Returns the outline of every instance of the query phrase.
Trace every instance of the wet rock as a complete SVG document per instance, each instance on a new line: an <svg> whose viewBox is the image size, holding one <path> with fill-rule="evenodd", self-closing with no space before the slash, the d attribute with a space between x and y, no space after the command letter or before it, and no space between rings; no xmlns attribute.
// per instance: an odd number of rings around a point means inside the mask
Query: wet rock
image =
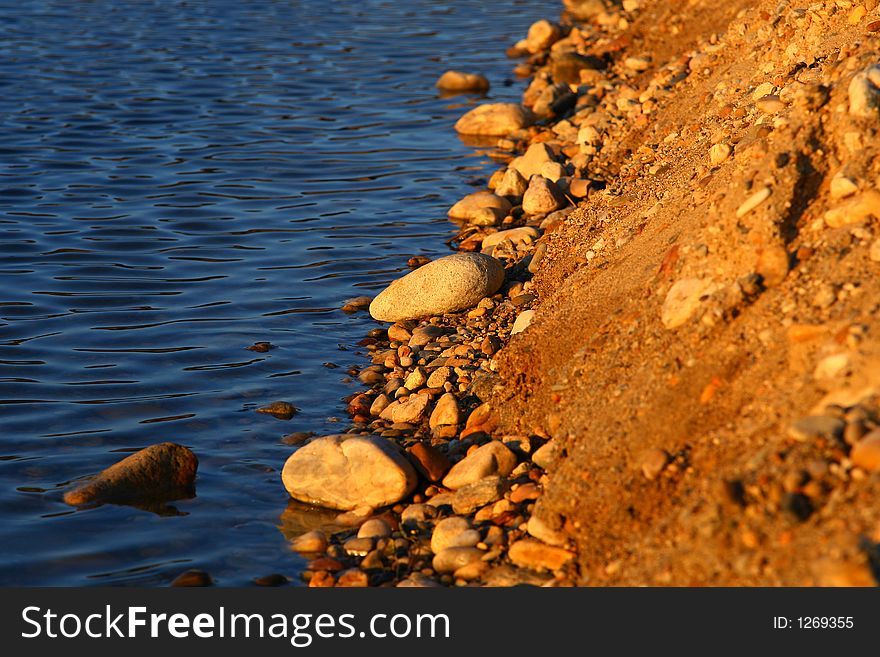
<svg viewBox="0 0 880 657"><path fill-rule="evenodd" d="M171 587L208 587L213 585L213 580L209 574L201 570L193 569L185 572L177 576L170 584Z"/></svg>
<svg viewBox="0 0 880 657"><path fill-rule="evenodd" d="M437 554L446 549L456 547L472 547L477 545L481 539L480 533L472 527L471 523L467 518L460 516L453 516L439 521L434 528L431 539L431 551Z"/></svg>
<svg viewBox="0 0 880 657"><path fill-rule="evenodd" d="M688 278L677 281L668 292L663 305L661 319L664 326L669 329L676 328L686 323L699 309L704 300L719 288L711 279Z"/></svg>
<svg viewBox="0 0 880 657"><path fill-rule="evenodd" d="M437 81L436 87L445 91L465 92L469 91L474 92L486 92L490 87L488 79L483 75L450 70L443 73Z"/></svg>
<svg viewBox="0 0 880 657"><path fill-rule="evenodd" d="M256 412L271 415L282 420L290 420L299 410L291 403L284 401L277 401L267 405L256 409Z"/></svg>
<svg viewBox="0 0 880 657"><path fill-rule="evenodd" d="M529 215L547 214L565 206L568 202L555 183L540 175L536 175L531 178L528 188L523 197L522 207L524 212Z"/></svg>
<svg viewBox="0 0 880 657"><path fill-rule="evenodd" d="M366 296L359 296L346 301L342 307L342 310L347 313L353 313L358 311L367 309L372 301L372 297Z"/></svg>
<svg viewBox="0 0 880 657"><path fill-rule="evenodd" d="M511 329L511 336L525 331L532 322L535 312L534 310L525 310L517 316Z"/></svg>
<svg viewBox="0 0 880 657"><path fill-rule="evenodd" d="M329 543L326 535L323 531L317 530L313 530L295 538L291 542L291 548L300 553L322 553L327 550Z"/></svg>
<svg viewBox="0 0 880 657"><path fill-rule="evenodd" d="M457 489L451 502L454 512L460 514L469 514L486 505L501 499L510 487L510 483L506 478L497 476L490 476L470 484L465 485Z"/></svg>
<svg viewBox="0 0 880 657"><path fill-rule="evenodd" d="M562 548L548 545L535 539L522 539L512 544L509 550L509 557L515 565L539 571L543 569L554 571L559 570L574 557L574 553Z"/></svg>
<svg viewBox="0 0 880 657"><path fill-rule="evenodd" d="M875 472L880 470L880 432L874 431L864 437L854 445L850 457L854 465L863 469L869 472Z"/></svg>
<svg viewBox="0 0 880 657"><path fill-rule="evenodd" d="M479 105L462 116L455 124L456 131L463 134L480 135L505 136L527 127L533 123L534 119L530 112L518 104L510 103L491 103Z"/></svg>
<svg viewBox="0 0 880 657"><path fill-rule="evenodd" d="M456 425L460 423L460 413L456 397L451 393L445 393L438 401L429 419L429 425L432 429L439 426L450 425Z"/></svg>
<svg viewBox="0 0 880 657"><path fill-rule="evenodd" d="M300 448L287 460L282 473L283 483L292 497L304 502L335 509L348 510L363 506L380 507L396 503L411 493L417 482L416 472L397 445L385 439L373 436L332 435L319 438Z"/></svg>
<svg viewBox="0 0 880 657"><path fill-rule="evenodd" d="M443 486L452 489L457 489L490 476L507 476L517 464L516 455L500 441L493 440L473 451L462 460L455 464L443 480Z"/></svg>
<svg viewBox="0 0 880 657"><path fill-rule="evenodd" d="M391 421L395 423L404 423L415 424L421 421L424 416L426 410L429 402L429 397L425 394L413 394L401 400L398 400L392 403L380 414L380 418Z"/></svg>
<svg viewBox="0 0 880 657"><path fill-rule="evenodd" d="M102 503L127 503L155 499L177 499L191 495L198 465L198 460L191 450L175 443L165 442L148 447L129 456L103 471L93 479L64 494L64 502L71 505Z"/></svg>
<svg viewBox="0 0 880 657"><path fill-rule="evenodd" d="M413 459L416 469L429 481L433 483L439 481L447 473L450 468L450 463L447 457L438 450L430 445L425 443L417 443L407 449Z"/></svg>
<svg viewBox="0 0 880 657"><path fill-rule="evenodd" d="M448 216L452 219L456 219L464 221L473 221L482 216L480 211L488 208L498 210L502 218L510 211L512 206L509 201L502 196L486 191L479 191L467 195L454 204L448 211Z"/></svg>
<svg viewBox="0 0 880 657"><path fill-rule="evenodd" d="M855 74L850 82L848 89L849 105L849 113L853 116L863 118L876 118L880 107L880 66L875 65Z"/></svg>
<svg viewBox="0 0 880 657"><path fill-rule="evenodd" d="M452 547L444 550L436 554L433 560L432 565L434 570L439 573L451 573L469 564L481 561L485 553L484 551L474 547Z"/></svg>
<svg viewBox="0 0 880 657"><path fill-rule="evenodd" d="M269 342L263 341L259 341L250 346L246 347L247 350L262 353L264 353L276 347Z"/></svg>
<svg viewBox="0 0 880 657"><path fill-rule="evenodd" d="M438 259L410 273L394 282L374 299L370 307L371 314L374 319L391 322L443 314L474 307L482 298L493 295L504 281L504 267L497 259L478 253L459 253Z"/></svg>
<svg viewBox="0 0 880 657"><path fill-rule="evenodd" d="M274 587L286 585L290 582L289 578L281 574L276 573L255 578L253 581L255 585L265 587Z"/></svg>

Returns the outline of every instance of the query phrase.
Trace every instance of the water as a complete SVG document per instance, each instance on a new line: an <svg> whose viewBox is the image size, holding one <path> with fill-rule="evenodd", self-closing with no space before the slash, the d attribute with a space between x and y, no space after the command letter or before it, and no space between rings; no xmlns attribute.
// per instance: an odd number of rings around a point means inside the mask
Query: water
<svg viewBox="0 0 880 657"><path fill-rule="evenodd" d="M344 397L358 388L344 379L346 367L363 361L355 345L374 324L365 315L347 316L338 309L346 298L374 293L401 271L412 254L442 255L453 232L444 211L493 170L485 156L458 142L450 126L475 98L440 99L432 83L447 68L484 72L494 85L489 98L512 101L520 95L502 51L548 10L547 3L413 0L171 2L167 0L3 1L0 32L0 438L0 585L162 585L187 568L205 568L222 585L247 584L256 576L279 572L295 577L305 562L287 548L281 518L289 503L278 472L292 450L279 439L293 431L336 432L346 425ZM188 445L201 459L196 496L161 514L114 504L76 511L60 500L70 482L103 469L134 450L166 439ZM302 412L286 423L253 410L274 400L292 401ZM265 354L244 349L258 340L278 346Z"/></svg>

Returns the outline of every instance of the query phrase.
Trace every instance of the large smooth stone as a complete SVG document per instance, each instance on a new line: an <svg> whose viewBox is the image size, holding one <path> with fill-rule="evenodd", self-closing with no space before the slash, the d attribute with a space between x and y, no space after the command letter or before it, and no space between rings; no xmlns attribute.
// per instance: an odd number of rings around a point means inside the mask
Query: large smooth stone
<svg viewBox="0 0 880 657"><path fill-rule="evenodd" d="M517 459L515 454L500 441L493 440L468 454L452 468L443 480L443 486L454 490L477 482L487 477L496 476L505 477L517 466Z"/></svg>
<svg viewBox="0 0 880 657"><path fill-rule="evenodd" d="M513 103L491 103L479 105L462 116L455 124L455 130L461 134L480 135L505 136L527 127L533 123L534 119L531 113L520 105Z"/></svg>
<svg viewBox="0 0 880 657"><path fill-rule="evenodd" d="M65 503L72 505L100 503L128 503L158 499L178 499L189 495L195 480L199 460L190 449L174 443L166 442L147 447L125 458L101 472L93 479L66 493L63 498Z"/></svg>
<svg viewBox="0 0 880 657"><path fill-rule="evenodd" d="M486 208L497 209L499 214L503 216L510 212L512 207L510 202L501 196L485 191L479 191L467 195L457 202L449 209L448 214L449 218L467 221L474 221L480 217L480 211Z"/></svg>
<svg viewBox="0 0 880 657"><path fill-rule="evenodd" d="M390 322L440 315L474 307L480 300L495 293L504 282L504 267L499 260L480 253L458 253L435 260L393 282L373 300L370 306L370 314L376 320Z"/></svg>
<svg viewBox="0 0 880 657"><path fill-rule="evenodd" d="M331 435L316 439L297 450L286 462L282 472L282 480L291 497L310 504L334 509L347 510L365 506L376 508L394 504L411 493L417 482L416 472L399 447L386 439L370 436Z"/></svg>
<svg viewBox="0 0 880 657"><path fill-rule="evenodd" d="M555 162L552 151L545 143L539 142L530 145L524 154L513 159L508 166L513 169L519 172L523 178L527 181L534 175L541 174L544 165Z"/></svg>

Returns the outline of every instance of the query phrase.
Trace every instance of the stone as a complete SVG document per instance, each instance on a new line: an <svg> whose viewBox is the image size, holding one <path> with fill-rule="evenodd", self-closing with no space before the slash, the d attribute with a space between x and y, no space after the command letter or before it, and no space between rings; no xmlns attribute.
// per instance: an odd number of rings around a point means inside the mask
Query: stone
<svg viewBox="0 0 880 657"><path fill-rule="evenodd" d="M455 124L455 130L460 133L474 135L506 136L528 127L534 122L534 118L530 112L517 103L490 103L480 105L463 115Z"/></svg>
<svg viewBox="0 0 880 657"><path fill-rule="evenodd" d="M525 310L517 316L511 329L511 336L525 331L532 322L535 312L534 310Z"/></svg>
<svg viewBox="0 0 880 657"><path fill-rule="evenodd" d="M875 472L880 470L880 431L873 431L865 436L853 446L850 456L852 464L869 472Z"/></svg>
<svg viewBox="0 0 880 657"><path fill-rule="evenodd" d="M65 493L63 499L65 503L76 506L85 504L114 503L121 504L152 500L171 500L192 496L199 461L190 449L174 443L166 442L150 446L130 455L101 472L92 479Z"/></svg>
<svg viewBox="0 0 880 657"><path fill-rule="evenodd" d="M195 569L191 569L177 576L170 584L171 587L208 587L213 585L213 580L209 574L201 570Z"/></svg>
<svg viewBox="0 0 880 657"><path fill-rule="evenodd" d="M542 495L542 491L539 485L534 483L525 483L512 490L510 497L510 501L516 504L519 504L527 501L539 499Z"/></svg>
<svg viewBox="0 0 880 657"><path fill-rule="evenodd" d="M799 441L809 441L821 438L828 440L837 440L842 437L846 424L843 420L838 418L824 415L816 415L801 417L791 425L788 432L789 437Z"/></svg>
<svg viewBox="0 0 880 657"><path fill-rule="evenodd" d="M408 452L412 458L416 468L424 478L433 483L440 481L449 470L451 465L447 457L436 448L424 442L419 442L408 448Z"/></svg>
<svg viewBox="0 0 880 657"><path fill-rule="evenodd" d="M357 538L385 538L391 536L392 530L389 524L381 518L371 518L362 524L357 533Z"/></svg>
<svg viewBox="0 0 880 657"><path fill-rule="evenodd" d="M395 586L399 588L441 588L441 584L421 573L415 572L417 573L412 573L406 578L401 581Z"/></svg>
<svg viewBox="0 0 880 657"><path fill-rule="evenodd" d="M433 559L432 564L434 570L439 573L452 573L460 568L472 563L481 561L486 552L475 547L450 547L436 554Z"/></svg>
<svg viewBox="0 0 880 657"><path fill-rule="evenodd" d="M474 307L482 299L495 293L504 281L504 266L499 260L480 253L457 253L433 261L395 281L375 298L370 307L370 314L375 320L392 322L444 314Z"/></svg>
<svg viewBox="0 0 880 657"><path fill-rule="evenodd" d="M454 204L447 213L449 218L465 221L472 221L481 216L480 211L487 208L492 209L496 209L500 212L502 217L509 213L512 207L509 201L502 196L486 191L479 191L467 195Z"/></svg>
<svg viewBox="0 0 880 657"><path fill-rule="evenodd" d="M838 200L854 195L858 190L858 185L841 171L838 171L832 178L830 184L830 194L832 199Z"/></svg>
<svg viewBox="0 0 880 657"><path fill-rule="evenodd" d="M567 535L561 530L562 526L562 520L559 516L554 514L555 518L558 522L552 524L543 514L535 512L529 519L527 525L527 532L533 537L543 542L553 546L561 547L566 545L567 541ZM542 509L539 505L536 509Z"/></svg>
<svg viewBox="0 0 880 657"><path fill-rule="evenodd" d="M408 342L408 346L421 348L443 336L446 332L441 327L429 324L429 325L418 327L412 331L412 335Z"/></svg>
<svg viewBox="0 0 880 657"><path fill-rule="evenodd" d="M386 394L379 394L375 400L372 403L369 411L371 416L377 417L390 405L391 401Z"/></svg>
<svg viewBox="0 0 880 657"><path fill-rule="evenodd" d="M526 191L528 184L527 180L523 176L517 169L510 167L504 173L501 180L494 190L495 194L502 196L520 198Z"/></svg>
<svg viewBox="0 0 880 657"><path fill-rule="evenodd" d="M880 239L876 239L871 245L869 249L869 259L873 262L880 262Z"/></svg>
<svg viewBox="0 0 880 657"><path fill-rule="evenodd" d="M527 183L533 175L539 175L542 169L545 164L555 162L552 151L544 142L538 142L530 145L524 154L513 159L509 165L508 170L516 170Z"/></svg>
<svg viewBox="0 0 880 657"><path fill-rule="evenodd" d="M709 151L709 156L710 162L714 167L724 162L730 157L732 150L728 144L723 143L719 143L712 146Z"/></svg>
<svg viewBox="0 0 880 657"><path fill-rule="evenodd" d="M490 86L488 79L482 75L452 70L448 70L442 74L436 83L436 87L442 90L446 91L467 92L465 91L478 92L484 92L489 90Z"/></svg>
<svg viewBox="0 0 880 657"><path fill-rule="evenodd" d="M561 37L560 27L547 20L543 19L537 21L530 26L525 41L525 49L529 52L534 54L548 49Z"/></svg>
<svg viewBox="0 0 880 657"><path fill-rule="evenodd" d="M432 533L430 546L432 551L437 554L446 549L454 547L474 547L481 541L480 533L472 527L471 523L467 518L460 516L453 516L439 521L436 525Z"/></svg>
<svg viewBox="0 0 880 657"><path fill-rule="evenodd" d="M437 507L430 504L411 504L406 507L401 514L400 518L400 522L403 527L410 530L416 529L421 525L436 518L438 514Z"/></svg>
<svg viewBox="0 0 880 657"><path fill-rule="evenodd" d="M780 112L786 108L786 104L782 101L778 95L772 94L768 94L758 99L755 103L757 108L762 112L768 114L774 114Z"/></svg>
<svg viewBox="0 0 880 657"><path fill-rule="evenodd" d="M651 65L651 59L644 57L631 57L633 56L625 58L624 63L625 67L636 72L642 72L648 70Z"/></svg>
<svg viewBox="0 0 880 657"><path fill-rule="evenodd" d="M365 537L353 537L345 541L343 548L347 555L365 557L374 547L374 542L373 538Z"/></svg>
<svg viewBox="0 0 880 657"><path fill-rule="evenodd" d="M336 587L358 587L356 588L368 587L369 583L368 575L360 569L354 568L342 572L339 575L336 582Z"/></svg>
<svg viewBox="0 0 880 657"><path fill-rule="evenodd" d="M460 413L456 397L451 393L445 393L438 401L429 419L429 425L432 429L439 426L456 425L460 423Z"/></svg>
<svg viewBox="0 0 880 657"><path fill-rule="evenodd" d="M476 482L486 477L495 476L506 476L513 470L517 463L516 455L500 441L492 440L468 454L464 459L455 464L443 480L443 485L450 489L457 489Z"/></svg>
<svg viewBox="0 0 880 657"><path fill-rule="evenodd" d="M495 246L506 240L514 244L528 243L536 240L540 235L536 228L529 226L524 226L500 231L486 236L482 242L482 249L490 248Z"/></svg>
<svg viewBox="0 0 880 657"><path fill-rule="evenodd" d="M407 343L412 337L412 333L410 329L398 323L394 323L388 330L388 336L389 340L403 343Z"/></svg>
<svg viewBox="0 0 880 657"><path fill-rule="evenodd" d="M827 211L824 216L825 223L830 227L834 228L863 222L871 217L880 218L880 191L871 189L854 196L840 205Z"/></svg>
<svg viewBox="0 0 880 657"><path fill-rule="evenodd" d="M818 381L830 381L848 375L851 370L851 360L848 353L842 352L843 353L832 354L823 358L818 362L814 372L814 378Z"/></svg>
<svg viewBox="0 0 880 657"><path fill-rule="evenodd" d="M303 534L293 539L290 545L293 550L300 553L322 553L327 550L329 543L326 534L320 530L314 530Z"/></svg>
<svg viewBox="0 0 880 657"><path fill-rule="evenodd" d="M271 415L278 419L285 420L291 419L299 410L291 403L284 401L276 401L262 407L257 408L255 412Z"/></svg>
<svg viewBox="0 0 880 657"><path fill-rule="evenodd" d="M359 296L346 301L342 307L342 310L347 313L353 313L367 308L372 301L372 297L366 296Z"/></svg>
<svg viewBox="0 0 880 657"><path fill-rule="evenodd" d="M510 488L510 483L506 478L497 476L489 476L456 489L452 502L453 511L458 514L470 514L481 507L501 499Z"/></svg>
<svg viewBox="0 0 880 657"><path fill-rule="evenodd" d="M713 293L718 290L718 286L710 279L687 278L677 281L668 292L662 308L661 320L666 329L673 329L683 325L698 311L703 302Z"/></svg>
<svg viewBox="0 0 880 657"><path fill-rule="evenodd" d="M573 559L574 554L566 549L549 545L537 540L528 538L517 541L511 545L508 554L511 561L516 565L521 567L539 571L543 569L555 571L560 569Z"/></svg>
<svg viewBox="0 0 880 657"><path fill-rule="evenodd" d="M577 85L581 83L583 71L588 75L594 74L603 67L602 60L596 56L584 55L574 52L565 52L554 56L550 64L550 70L553 80L560 83Z"/></svg>
<svg viewBox="0 0 880 657"><path fill-rule="evenodd" d="M747 198L739 207L736 212L736 217L740 218L751 212L767 200L771 194L770 188L765 186L759 189Z"/></svg>
<svg viewBox="0 0 880 657"><path fill-rule="evenodd" d="M645 478L650 481L656 479L667 465L669 457L665 450L654 448L643 453L640 462L640 469Z"/></svg>
<svg viewBox="0 0 880 657"><path fill-rule="evenodd" d="M432 388L439 388L443 387L445 383L451 379L452 375L452 369L445 366L441 366L434 370L429 376L427 382L427 387Z"/></svg>
<svg viewBox="0 0 880 657"><path fill-rule="evenodd" d="M566 171L562 164L555 162L546 162L541 168L540 175L554 183L556 183L566 175Z"/></svg>
<svg viewBox="0 0 880 657"><path fill-rule="evenodd" d="M880 65L874 65L857 73L852 78L848 87L849 109L850 115L861 118L876 118L880 107Z"/></svg>
<svg viewBox="0 0 880 657"><path fill-rule="evenodd" d="M416 367L405 380L404 386L410 391L414 392L425 386L427 379L427 375L423 367Z"/></svg>
<svg viewBox="0 0 880 657"><path fill-rule="evenodd" d="M462 580L469 581L478 579L486 573L489 567L489 564L483 561L475 561L473 562L461 567L454 571L453 576L456 580Z"/></svg>
<svg viewBox="0 0 880 657"><path fill-rule="evenodd" d="M559 189L556 184L540 175L536 175L531 178L528 188L523 196L522 209L528 215L547 214L563 207L567 204L567 200Z"/></svg>
<svg viewBox="0 0 880 657"><path fill-rule="evenodd" d="M534 452L532 456L532 462L539 467L545 470L552 468L562 456L562 449L559 440L552 439Z"/></svg>
<svg viewBox="0 0 880 657"><path fill-rule="evenodd" d="M411 493L417 482L417 474L397 444L376 436L331 435L318 438L298 449L286 462L282 472L282 480L291 497L310 504L334 509L349 510L364 506L376 508L394 504Z"/></svg>
<svg viewBox="0 0 880 657"><path fill-rule="evenodd" d="M429 402L429 397L425 394L414 394L391 403L380 415L381 419L389 420L395 423L403 423L416 424L420 422L423 418Z"/></svg>

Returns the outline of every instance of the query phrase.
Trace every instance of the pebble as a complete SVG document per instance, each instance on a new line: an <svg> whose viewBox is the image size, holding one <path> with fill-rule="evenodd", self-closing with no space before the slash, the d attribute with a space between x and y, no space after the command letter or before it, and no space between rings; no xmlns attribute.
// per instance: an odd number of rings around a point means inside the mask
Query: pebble
<svg viewBox="0 0 880 657"><path fill-rule="evenodd" d="M443 365L434 370L429 376L427 382L427 386L430 388L441 388L445 383L451 379L452 375L452 369Z"/></svg>
<svg viewBox="0 0 880 657"><path fill-rule="evenodd" d="M169 500L192 496L199 461L190 449L174 443L166 442L150 446L130 455L101 472L94 478L65 493L63 499L66 504L77 506L86 504L107 503L122 504L150 500Z"/></svg>
<svg viewBox="0 0 880 657"><path fill-rule="evenodd" d="M518 504L526 501L538 499L542 494L541 488L536 483L527 483L519 486L512 491L510 497L511 502Z"/></svg>
<svg viewBox="0 0 880 657"><path fill-rule="evenodd" d="M303 534L295 538L291 542L291 548L300 553L323 553L327 550L329 543L327 536L322 530L314 530Z"/></svg>
<svg viewBox="0 0 880 657"><path fill-rule="evenodd" d="M509 164L508 171L512 169L518 172L524 181L529 182L532 176L540 174L545 164L556 162L553 153L545 143L541 142L537 142L530 145L524 154L513 159Z"/></svg>
<svg viewBox="0 0 880 657"><path fill-rule="evenodd" d="M372 403L369 410L371 416L377 417L390 405L391 401L386 394L379 394Z"/></svg>
<svg viewBox="0 0 880 657"><path fill-rule="evenodd" d="M687 278L677 281L668 292L662 308L661 320L666 329L673 329L683 325L697 312L705 299L720 288L710 279Z"/></svg>
<svg viewBox="0 0 880 657"><path fill-rule="evenodd" d="M413 529L437 517L438 513L437 507L430 504L410 504L401 513L401 524L406 528Z"/></svg>
<svg viewBox="0 0 880 657"><path fill-rule="evenodd" d="M535 451L532 455L532 462L539 467L545 470L548 470L555 466L562 454L561 445L558 440L552 439Z"/></svg>
<svg viewBox="0 0 880 657"><path fill-rule="evenodd" d="M454 126L456 131L463 134L501 136L506 136L528 127L534 122L534 118L530 112L517 103L491 103L477 106L462 116Z"/></svg>
<svg viewBox="0 0 880 657"><path fill-rule="evenodd" d="M414 329L407 343L411 347L417 347L421 348L443 336L445 332L443 328L433 325L428 325Z"/></svg>
<svg viewBox="0 0 880 657"><path fill-rule="evenodd" d="M550 516L549 512L539 513L538 510L543 508L538 506L529 519L526 528L528 533L535 538L550 545L557 546L565 546L568 540L566 535L562 530L563 523L562 518L555 514ZM550 522L548 517L553 517L555 522Z"/></svg>
<svg viewBox="0 0 880 657"><path fill-rule="evenodd" d="M397 584L396 587L401 588L440 588L441 584L421 573L412 573Z"/></svg>
<svg viewBox="0 0 880 657"><path fill-rule="evenodd" d="M490 248L495 246L506 240L514 244L519 244L536 240L540 235L538 231L534 227L528 226L499 231L486 236L482 242L482 249Z"/></svg>
<svg viewBox="0 0 880 657"><path fill-rule="evenodd" d="M770 188L765 186L755 192L740 205L736 212L736 217L740 218L754 210L768 199L771 194Z"/></svg>
<svg viewBox="0 0 880 657"><path fill-rule="evenodd" d="M274 587L286 585L290 582L289 578L281 574L277 573L259 577L253 579L254 584L258 586L269 587Z"/></svg>
<svg viewBox="0 0 880 657"><path fill-rule="evenodd" d="M853 195L858 191L858 187L856 183L842 172L838 171L832 178L830 184L830 194L832 199L839 200Z"/></svg>
<svg viewBox="0 0 880 657"><path fill-rule="evenodd" d="M568 202L555 183L540 175L535 175L530 180L528 188L523 196L522 209L528 215L548 214L565 206Z"/></svg>
<svg viewBox="0 0 880 657"><path fill-rule="evenodd" d="M473 221L481 216L480 211L486 209L494 209L498 210L502 218L510 211L512 207L509 201L502 196L486 191L479 191L467 195L457 202L449 209L448 214L449 218L465 221ZM493 213L493 222L495 216Z"/></svg>
<svg viewBox="0 0 880 657"><path fill-rule="evenodd" d="M370 307L370 312L373 318L380 321L396 322L401 320L438 315L474 307L480 300L493 294L500 288L504 280L504 266L499 260L479 253L458 253L435 260L395 281L375 298Z"/></svg>
<svg viewBox="0 0 880 657"><path fill-rule="evenodd" d="M448 70L442 74L436 82L436 87L445 91L458 91L462 92L466 91L483 92L488 91L490 87L488 79L483 75L452 70Z"/></svg>
<svg viewBox="0 0 880 657"><path fill-rule="evenodd" d="M453 511L458 514L470 514L481 507L501 499L510 487L510 481L504 477L490 476L463 486L457 489L452 500Z"/></svg>
<svg viewBox="0 0 880 657"><path fill-rule="evenodd" d="M864 222L870 217L880 218L880 191L871 189L854 196L840 205L827 211L824 216L825 223L832 228Z"/></svg>
<svg viewBox="0 0 880 657"><path fill-rule="evenodd" d="M874 262L880 262L880 239L876 239L871 245L869 251L869 259Z"/></svg>
<svg viewBox="0 0 880 657"><path fill-rule="evenodd" d="M435 554L432 563L433 569L439 573L451 573L469 564L482 561L485 552L475 547L452 547L443 550Z"/></svg>
<svg viewBox="0 0 880 657"><path fill-rule="evenodd" d="M282 420L290 420L299 410L291 403L284 401L277 401L265 406L257 408L255 412L271 415Z"/></svg>
<svg viewBox="0 0 880 657"><path fill-rule="evenodd" d="M829 439L841 439L845 426L845 422L841 419L824 415L817 415L815 416L806 416L799 419L790 426L788 433L789 437L799 441L812 441L820 438Z"/></svg>
<svg viewBox="0 0 880 657"><path fill-rule="evenodd" d="M357 588L368 587L369 583L369 578L366 573L359 569L349 569L339 574L336 584L337 587Z"/></svg>
<svg viewBox="0 0 880 657"><path fill-rule="evenodd" d="M201 570L193 569L185 572L177 576L170 584L171 587L208 587L213 585L213 580L209 574Z"/></svg>
<svg viewBox="0 0 880 657"><path fill-rule="evenodd" d="M647 480L654 480L662 472L669 460L668 454L664 450L655 448L648 450L642 455L640 469Z"/></svg>
<svg viewBox="0 0 880 657"><path fill-rule="evenodd" d="M780 112L786 108L786 104L781 100L779 96L773 94L769 94L760 98L756 101L756 105L760 111L769 114L774 114Z"/></svg>
<svg viewBox="0 0 880 657"><path fill-rule="evenodd" d="M380 415L381 419L389 420L394 423L402 423L417 424L424 416L430 400L428 395L424 394L412 394L402 399L398 399L385 408Z"/></svg>
<svg viewBox="0 0 880 657"><path fill-rule="evenodd" d="M452 489L457 489L490 476L507 476L517 464L516 455L500 441L492 440L472 452L459 462L455 464L443 480L443 486Z"/></svg>
<svg viewBox="0 0 880 657"><path fill-rule="evenodd" d="M372 518L363 523L359 529L357 535L358 538L385 538L391 536L392 530L389 524L384 520L380 518Z"/></svg>
<svg viewBox="0 0 880 657"><path fill-rule="evenodd" d="M441 452L427 443L419 442L408 448L409 453L413 459L416 469L421 473L424 478L433 483L440 481L449 470L451 465L447 457Z"/></svg>
<svg viewBox="0 0 880 657"><path fill-rule="evenodd" d="M557 25L547 20L542 19L534 23L529 27L525 41L524 48L533 54L541 52L547 49L560 38L561 34L560 29Z"/></svg>
<svg viewBox="0 0 880 657"><path fill-rule="evenodd" d="M460 422L460 413L456 396L451 393L445 393L438 401L429 419L429 425L431 429L445 425L458 425Z"/></svg>
<svg viewBox="0 0 880 657"><path fill-rule="evenodd" d="M504 173L500 181L494 190L495 194L506 197L520 198L526 191L528 184L527 179L515 168L509 167Z"/></svg>
<svg viewBox="0 0 880 657"><path fill-rule="evenodd" d="M362 310L367 309L372 300L372 297L366 296L359 296L346 301L342 307L343 312L352 313Z"/></svg>
<svg viewBox="0 0 880 657"><path fill-rule="evenodd" d="M424 386L427 382L428 377L423 367L416 367L408 376L405 380L404 386L410 391L415 392Z"/></svg>
<svg viewBox="0 0 880 657"><path fill-rule="evenodd" d="M432 533L430 546L433 553L437 554L446 549L456 547L475 547L481 540L480 533L472 527L471 523L467 518L460 516L454 516L438 521Z"/></svg>
<svg viewBox="0 0 880 657"><path fill-rule="evenodd" d="M367 537L354 537L344 541L343 548L346 554L354 556L366 556L374 547L374 542L373 538Z"/></svg>
<svg viewBox="0 0 880 657"><path fill-rule="evenodd" d="M644 57L627 57L624 61L624 66L629 69L638 72L644 71L650 68L651 64L651 60Z"/></svg>
<svg viewBox="0 0 880 657"><path fill-rule="evenodd" d="M510 546L508 556L515 565L539 571L543 569L554 571L559 570L575 556L572 552L562 548L548 545L538 540L528 538L517 541Z"/></svg>
<svg viewBox="0 0 880 657"><path fill-rule="evenodd" d="M874 65L855 74L851 80L848 87L849 109L850 115L862 118L875 118L880 108L880 65Z"/></svg>
<svg viewBox="0 0 880 657"><path fill-rule="evenodd" d="M724 162L730 157L732 150L728 144L723 143L719 143L712 146L709 151L709 156L710 162L714 167Z"/></svg>
<svg viewBox="0 0 880 657"><path fill-rule="evenodd" d="M869 472L875 472L880 470L880 432L874 431L865 436L853 446L850 456L853 464Z"/></svg>
<svg viewBox="0 0 880 657"><path fill-rule="evenodd" d="M517 316L511 329L510 335L514 335L520 333L526 330L531 323L535 314L535 310L525 310Z"/></svg>
<svg viewBox="0 0 880 657"><path fill-rule="evenodd" d="M292 497L307 503L334 509L349 510L364 506L376 508L396 503L411 493L417 482L416 471L395 443L376 436L332 435L318 438L298 449L286 462L282 474L283 483Z"/></svg>

